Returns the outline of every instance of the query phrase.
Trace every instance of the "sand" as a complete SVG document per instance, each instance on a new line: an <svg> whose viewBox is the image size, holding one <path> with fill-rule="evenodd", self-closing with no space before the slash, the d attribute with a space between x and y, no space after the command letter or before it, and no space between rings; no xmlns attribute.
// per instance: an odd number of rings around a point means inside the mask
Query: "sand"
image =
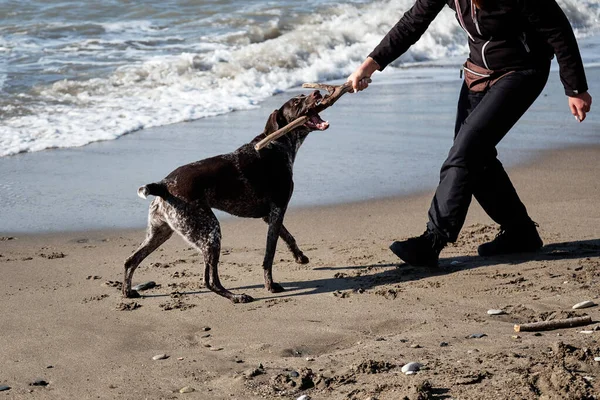
<svg viewBox="0 0 600 400"><path fill-rule="evenodd" d="M538 222L545 247L537 254L485 259L477 256L476 245L494 237L496 229L477 204L473 204L459 242L443 250L439 269L407 267L386 248L393 241L422 233L431 193L350 204L292 210L286 217L286 224L311 262L300 266L280 241L274 268L274 277L287 291L272 295L263 289L261 265L267 226L258 220L227 219L224 223L220 276L226 288L255 297L255 302L235 305L203 288L201 259L180 237L174 237L146 260L134 275L134 284L152 280L159 284L137 300L122 299L119 290L124 259L133 252L145 234L140 230L89 231L57 234L2 236L0 243L2 282L0 286L0 384L9 386L0 399L296 399L305 394L313 399L592 399L600 393L600 358L598 306L574 311L572 305L585 300L600 302L600 269L599 148L589 147L550 152L526 166L511 169L510 174L533 219ZM513 324L590 314L594 322L588 326L543 332L514 333ZM400 368L409 361L423 364L415 375L404 375ZM488 309L503 309L506 315L489 316ZM166 359L152 360L158 354L168 355Z"/></svg>

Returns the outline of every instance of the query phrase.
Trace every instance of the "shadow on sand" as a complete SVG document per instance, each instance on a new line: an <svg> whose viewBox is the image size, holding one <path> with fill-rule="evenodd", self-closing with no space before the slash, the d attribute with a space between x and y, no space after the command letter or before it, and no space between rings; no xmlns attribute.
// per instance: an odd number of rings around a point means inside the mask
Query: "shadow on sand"
<svg viewBox="0 0 600 400"><path fill-rule="evenodd" d="M538 252L494 257L465 256L440 259L439 267L435 268L419 267L413 267L400 261L399 263L321 267L314 268L314 270L329 270L336 273L334 277L314 280L281 282L286 290L282 297L301 296L315 294L374 289L379 286L419 280L425 278L445 275L461 271L504 264L511 264L516 265L532 261L542 261L580 259L600 256L600 239L548 244ZM234 288L230 290L237 292L252 288L261 288L263 285L254 285ZM268 296L255 298L257 300L265 300L281 296ZM383 269L385 270L373 274L368 271ZM355 275L357 271L365 271L364 275ZM353 276L349 276L344 273L353 271Z"/></svg>
<svg viewBox="0 0 600 400"><path fill-rule="evenodd" d="M494 257L465 256L440 259L439 267L435 268L419 267L413 267L402 262L383 264L336 266L313 268L320 271L327 270L335 272L333 277L324 279L280 282L287 290L281 294L255 297L255 300L265 300L325 293L342 293L349 290L356 291L373 289L385 285L389 285L418 280L429 277L441 276L461 271L504 264L511 264L516 265L532 261L542 261L580 259L600 256L600 239L548 244L538 252ZM228 288L235 293L239 293L246 289L262 289L263 284ZM211 293L209 290L183 291L181 295L189 295ZM168 297L170 294L145 294L141 297ZM375 273L369 271L384 269ZM353 275L345 274L352 271ZM359 272L364 271L364 276Z"/></svg>

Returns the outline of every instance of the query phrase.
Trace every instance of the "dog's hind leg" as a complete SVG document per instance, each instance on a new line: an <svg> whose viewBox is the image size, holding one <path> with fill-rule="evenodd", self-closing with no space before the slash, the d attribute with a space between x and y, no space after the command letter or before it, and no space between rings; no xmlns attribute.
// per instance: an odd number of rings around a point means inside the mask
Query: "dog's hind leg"
<svg viewBox="0 0 600 400"><path fill-rule="evenodd" d="M144 259L172 236L173 230L162 217L159 213L157 204L153 203L150 208L146 238L136 251L126 260L124 265L125 269L122 290L123 296L129 298L140 297L136 291L131 290L132 281L132 277L135 270Z"/></svg>
<svg viewBox="0 0 600 400"><path fill-rule="evenodd" d="M279 236L286 244L288 248L292 253L297 263L301 264L305 264L309 262L309 260L299 248L294 237L286 228L282 223L279 233ZM263 220L268 224L269 222L269 218L264 216Z"/></svg>
<svg viewBox="0 0 600 400"><path fill-rule="evenodd" d="M273 262L276 250L277 241L282 232L284 215L286 210L284 208L274 207L271 211L267 220L268 222L268 229L265 255L263 263L265 285L265 289L273 293L281 292L285 290L281 285L273 282L272 271ZM294 244L297 250L297 245L295 245L295 239ZM286 231L290 237L289 232Z"/></svg>
<svg viewBox="0 0 600 400"><path fill-rule="evenodd" d="M253 301L252 297L245 294L234 294L223 287L218 276L218 266L220 254L221 238L221 234L219 222L210 208L202 208L186 210L183 216L176 221L174 226L183 237L198 250L203 254L205 266L204 279L206 287L217 294L225 297L229 299L234 303L247 303Z"/></svg>

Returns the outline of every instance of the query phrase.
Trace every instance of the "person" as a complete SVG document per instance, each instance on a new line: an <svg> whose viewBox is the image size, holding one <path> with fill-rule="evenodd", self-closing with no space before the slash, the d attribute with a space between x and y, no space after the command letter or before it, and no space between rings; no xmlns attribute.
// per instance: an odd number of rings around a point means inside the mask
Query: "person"
<svg viewBox="0 0 600 400"><path fill-rule="evenodd" d="M500 232L493 241L478 246L479 256L491 256L521 252L532 252L541 248L543 243L533 222L497 156L496 146L540 94L548 79L551 60L556 54L561 79L571 112L580 122L584 121L592 103L578 46L569 21L555 0L417 0L355 71L348 78L355 92L367 89L373 72L382 70L406 51L421 37L431 22L446 4L455 11L458 23L468 36L469 54L463 70L465 77L458 100L453 144L441 168L440 179L428 213L428 221L425 233L420 236L392 243L390 249L405 262L414 266L434 266L438 264L439 254L448 242L455 242L464 223L472 197L476 199L485 211L500 227Z"/></svg>

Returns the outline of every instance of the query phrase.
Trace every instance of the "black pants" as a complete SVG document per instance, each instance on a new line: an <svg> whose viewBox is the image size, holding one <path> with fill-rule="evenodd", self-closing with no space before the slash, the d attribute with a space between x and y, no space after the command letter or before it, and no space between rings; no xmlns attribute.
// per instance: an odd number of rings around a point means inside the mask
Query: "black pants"
<svg viewBox="0 0 600 400"><path fill-rule="evenodd" d="M465 219L473 195L488 215L505 229L531 222L525 207L519 198L509 178L497 156L496 146L531 105L542 91L547 81L550 62L539 68L514 72L501 79L486 92L476 93L472 92L463 84L458 104L454 141L447 158L441 168L440 181L430 207L428 227L448 242L456 241Z"/></svg>

